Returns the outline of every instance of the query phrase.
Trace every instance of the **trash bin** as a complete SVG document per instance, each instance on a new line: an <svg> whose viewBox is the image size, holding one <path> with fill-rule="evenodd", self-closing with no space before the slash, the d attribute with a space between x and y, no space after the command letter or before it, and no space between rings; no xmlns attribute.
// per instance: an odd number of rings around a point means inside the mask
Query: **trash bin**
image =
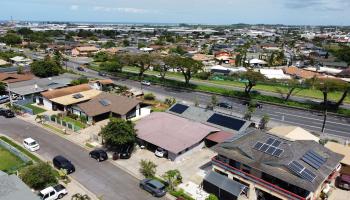
<svg viewBox="0 0 350 200"><path fill-rule="evenodd" d="M119 155L116 151L115 153L114 151L112 159L115 160L119 159Z"/></svg>

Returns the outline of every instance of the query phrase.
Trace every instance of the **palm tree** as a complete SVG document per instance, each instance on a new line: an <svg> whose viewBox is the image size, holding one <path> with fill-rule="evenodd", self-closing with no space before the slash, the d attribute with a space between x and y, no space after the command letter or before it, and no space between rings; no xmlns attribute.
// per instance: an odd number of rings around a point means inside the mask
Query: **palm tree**
<svg viewBox="0 0 350 200"><path fill-rule="evenodd" d="M83 195L79 193L74 194L71 198L71 200L91 200L91 198L87 195L85 194Z"/></svg>

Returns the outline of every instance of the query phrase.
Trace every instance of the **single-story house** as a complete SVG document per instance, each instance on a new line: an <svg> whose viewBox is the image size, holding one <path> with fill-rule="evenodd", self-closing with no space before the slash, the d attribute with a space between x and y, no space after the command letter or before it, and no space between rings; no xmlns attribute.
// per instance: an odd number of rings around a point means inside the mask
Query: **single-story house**
<svg viewBox="0 0 350 200"><path fill-rule="evenodd" d="M40 103L39 100L38 96L40 96L40 93L48 90L66 87L67 86L71 84L71 81L79 78L79 76L71 74L66 73L58 76L50 77L46 78L34 79L9 84L9 89L11 93L16 94L20 96L25 100L33 102Z"/></svg>
<svg viewBox="0 0 350 200"><path fill-rule="evenodd" d="M251 67L261 67L267 65L267 62L266 61L254 58L255 59L252 59L248 61L245 62L248 62Z"/></svg>
<svg viewBox="0 0 350 200"><path fill-rule="evenodd" d="M184 155L190 152L191 150L196 149L203 147L204 143L204 138L210 134L210 133L219 131L219 129L197 122L174 115L169 113L163 112L155 112L137 122L136 121L137 136L140 141L146 146L151 149L156 149L154 148L160 147L168 152L168 159L175 160L179 159Z"/></svg>
<svg viewBox="0 0 350 200"><path fill-rule="evenodd" d="M9 175L1 171L0 172L0 200L17 200L21 199L30 200L39 200L39 197L33 193L29 187L18 177L15 174Z"/></svg>
<svg viewBox="0 0 350 200"><path fill-rule="evenodd" d="M342 166L341 171L339 172L350 175L350 148L347 143L345 144L340 144L335 142L329 141L325 144L325 147L334 152L340 154L344 156L342 160L340 162Z"/></svg>
<svg viewBox="0 0 350 200"><path fill-rule="evenodd" d="M41 97L39 97L39 104L41 104L46 108L50 110L72 111L71 110L71 106L76 104L90 100L100 94L102 91L94 89L88 84L82 84L74 86L73 86L57 89L44 92L41 93Z"/></svg>
<svg viewBox="0 0 350 200"><path fill-rule="evenodd" d="M283 68L284 73L292 76L296 78L303 79L307 79L312 78L316 76L316 77L321 76L319 73L311 71L303 70L305 69L300 69L294 66L289 66L291 67L287 67Z"/></svg>
<svg viewBox="0 0 350 200"><path fill-rule="evenodd" d="M102 120L107 119L111 116L125 119L129 119L137 117L141 115L140 101L136 99L103 92L86 102L80 103L72 107L72 113L81 116L86 116L88 120L88 123L96 122Z"/></svg>
<svg viewBox="0 0 350 200"><path fill-rule="evenodd" d="M30 64L31 60L22 56L16 56L12 58L10 58L10 59L13 64L21 65Z"/></svg>
<svg viewBox="0 0 350 200"><path fill-rule="evenodd" d="M288 75L284 74L283 70L281 69L259 69L260 73L264 75L267 79L276 79L283 80L290 79L292 78Z"/></svg>
<svg viewBox="0 0 350 200"><path fill-rule="evenodd" d="M90 54L94 54L98 52L100 50L97 47L93 46L80 46L82 47L77 47L73 49L72 50L72 56L88 56Z"/></svg>
<svg viewBox="0 0 350 200"><path fill-rule="evenodd" d="M24 81L30 80L35 78L36 77L32 74L28 73L24 74L10 73L0 73L0 82L9 83L14 83Z"/></svg>

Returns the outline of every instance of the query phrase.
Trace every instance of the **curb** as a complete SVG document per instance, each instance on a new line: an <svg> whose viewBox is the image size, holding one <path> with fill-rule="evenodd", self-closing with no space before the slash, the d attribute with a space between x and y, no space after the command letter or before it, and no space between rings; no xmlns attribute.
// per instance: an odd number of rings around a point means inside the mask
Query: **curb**
<svg viewBox="0 0 350 200"><path fill-rule="evenodd" d="M232 96L224 95L219 93L204 91L200 90L192 89L181 87L166 85L159 83L152 83L153 85L157 85L168 88L182 89L183 90L195 92L199 92L207 94L217 95L217 96L233 98L241 100L249 100L246 98L234 96ZM264 101L256 100L258 101L265 104L273 105L291 109L295 109L300 110L311 112L316 112L322 114L323 112L319 110L302 108L298 107L285 105L281 104ZM349 118L349 116L332 112L328 112L328 114L327 115L339 117ZM112 75L111 79L116 78L120 78L120 77L113 75ZM126 78L126 79L134 81L133 79ZM131 73L133 72L126 71L126 72ZM295 101L296 102L302 103L303 102ZM198 84L193 84L196 85L200 85ZM268 95L263 95L266 96L270 96ZM152 76L154 75L150 75L148 76ZM172 80L174 79L170 79L168 80Z"/></svg>
<svg viewBox="0 0 350 200"><path fill-rule="evenodd" d="M98 198L98 197L84 186L79 182L69 175L68 175L70 179L82 189L86 191L84 192L90 193L87 195L92 196L92 199L96 199L97 200ZM49 160L47 160L42 157L42 156L35 152L29 152L39 158L40 160L44 162L49 163L52 168L51 161ZM6 137L7 138L13 142L20 146L22 146L22 144L21 144L12 138L4 134L0 133L0 136ZM24 120L24 121L29 122L25 120ZM56 170L55 168L52 169ZM20 119L22 120L24 119Z"/></svg>

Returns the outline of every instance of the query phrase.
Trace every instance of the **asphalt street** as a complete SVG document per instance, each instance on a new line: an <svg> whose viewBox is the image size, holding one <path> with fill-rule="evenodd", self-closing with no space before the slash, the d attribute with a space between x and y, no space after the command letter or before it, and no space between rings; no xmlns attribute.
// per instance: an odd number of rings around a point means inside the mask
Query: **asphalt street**
<svg viewBox="0 0 350 200"><path fill-rule="evenodd" d="M289 108L267 104L263 104L263 109L257 109L254 115L260 117L265 114L268 114L273 121L274 121L291 125L299 126L305 129L313 132L320 133L321 131L323 120L323 114L318 112ZM196 92L188 90L165 87L158 85L152 85L150 86L143 86L142 88L144 92L150 92L167 97L174 97L179 101L183 101L186 103L192 103L196 100L203 105L207 105L211 100L211 95L203 92ZM350 139L350 118L341 117L330 115L328 115L324 133L347 139ZM232 111L226 111L224 112L243 114L247 108L243 105L241 100L234 98L218 96L219 102L226 102L232 105L233 109ZM141 89L141 86L139 82L117 77L108 76L119 85L124 85L128 87ZM89 77L100 78L106 78L98 75L98 72L88 69L83 72L78 72ZM75 69L80 65L73 62L67 62L67 66L70 68Z"/></svg>
<svg viewBox="0 0 350 200"><path fill-rule="evenodd" d="M89 157L87 151L83 148L59 136L32 124L16 118L7 119L3 117L0 117L0 133L10 137L21 143L26 137L31 137L38 141L41 148L37 153L47 160L52 160L55 155L62 155L72 161L76 168L76 172L70 175L98 197L102 197L103 200L147 200L156 199L149 194L138 187L139 181L133 177L109 162L103 162L99 163Z"/></svg>

